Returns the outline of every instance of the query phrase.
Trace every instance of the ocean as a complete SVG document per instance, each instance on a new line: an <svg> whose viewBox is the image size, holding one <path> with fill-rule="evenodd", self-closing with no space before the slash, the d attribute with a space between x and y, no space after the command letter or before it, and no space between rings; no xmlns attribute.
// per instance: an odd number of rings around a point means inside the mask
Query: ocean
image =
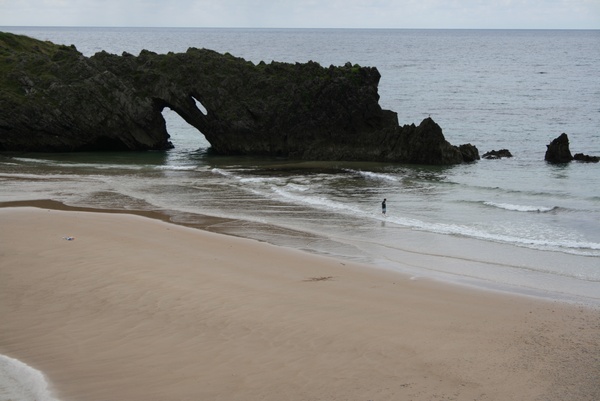
<svg viewBox="0 0 600 401"><path fill-rule="evenodd" d="M399 124L417 124L430 115L442 128L447 141L455 145L471 142L481 153L507 148L515 157L446 167L377 163L300 161L270 158L218 156L211 154L205 137L167 108L163 112L175 149L162 152L47 154L32 153L0 154L0 202L55 200L69 206L165 213L174 222L408 273L413 279L428 278L488 289L593 305L600 304L600 164L574 162L555 166L544 162L545 146L562 133L568 133L572 152L600 156L600 32L560 30L429 30L116 28L0 27L6 31L77 47L87 57L99 51L138 54L143 48L160 53L185 51L189 46L231 53L256 63L261 61L300 62L315 61L324 66L350 63L377 67L382 75L379 90L381 107L398 112ZM39 385L16 384L11 387L19 400L52 399L42 393L45 385L35 370L20 376L32 378ZM24 371L28 370L10 358L0 361ZM381 214L381 201L387 198L387 215ZM218 217L207 226L205 216Z"/></svg>

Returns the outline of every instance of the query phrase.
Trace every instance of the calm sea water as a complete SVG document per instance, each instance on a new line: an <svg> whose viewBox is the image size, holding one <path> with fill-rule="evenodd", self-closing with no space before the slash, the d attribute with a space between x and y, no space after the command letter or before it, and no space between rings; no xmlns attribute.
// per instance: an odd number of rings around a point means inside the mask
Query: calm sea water
<svg viewBox="0 0 600 401"><path fill-rule="evenodd" d="M175 148L169 152L0 155L0 202L51 198L73 206L166 211L174 222L192 224L204 214L231 219L209 229L403 271L417 277L431 277L480 286L597 305L600 301L600 164L547 165L543 160L547 143L565 131L570 137L572 153L600 154L600 31L402 30L151 29L129 28L29 28L5 27L0 29L62 44L74 44L86 56L102 50L118 54L124 51L134 54L145 48L160 53L185 51L188 47L209 48L255 61L318 62L325 66L349 62L377 67L382 75L379 91L382 107L396 111L401 124L418 123L430 114L443 129L446 137L452 144L473 143L483 152L508 148L516 157L450 167L413 166L396 164L308 162L246 157L217 157L208 155L206 139L167 108L164 113ZM46 399L43 376L10 358L0 361L20 371L21 383L12 380L9 395L21 400ZM379 208L383 197L388 199L388 216L382 216Z"/></svg>

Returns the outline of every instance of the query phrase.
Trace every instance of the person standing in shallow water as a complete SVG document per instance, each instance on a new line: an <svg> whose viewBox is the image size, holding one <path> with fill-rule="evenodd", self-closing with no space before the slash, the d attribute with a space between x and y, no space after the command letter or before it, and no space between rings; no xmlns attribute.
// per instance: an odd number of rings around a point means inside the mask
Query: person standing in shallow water
<svg viewBox="0 0 600 401"><path fill-rule="evenodd" d="M386 215L386 200L385 197L382 203L382 214L385 215Z"/></svg>

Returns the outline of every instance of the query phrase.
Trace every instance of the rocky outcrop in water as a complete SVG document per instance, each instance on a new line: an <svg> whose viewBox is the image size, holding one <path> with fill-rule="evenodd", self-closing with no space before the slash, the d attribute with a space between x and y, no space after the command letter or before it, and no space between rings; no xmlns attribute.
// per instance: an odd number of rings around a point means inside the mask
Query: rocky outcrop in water
<svg viewBox="0 0 600 401"><path fill-rule="evenodd" d="M574 160L584 162L589 162L596 163L600 161L600 157L587 155L582 153L578 153L572 156L569 146L569 139L566 133L562 133L559 137L555 138L547 147L547 150L545 156L545 160L551 163L566 163Z"/></svg>
<svg viewBox="0 0 600 401"><path fill-rule="evenodd" d="M325 68L314 62L292 64L275 62L255 64L228 54L220 54L210 50L190 48L186 53L158 54L143 50L137 57L126 53L120 56L101 52L86 58L73 46L64 46L0 32L0 58L2 69L0 76L0 151L49 151L160 150L172 147L161 111L166 107L171 108L204 135L215 153L279 156L302 159L382 161L427 164L453 164L479 159L477 148L472 145L453 146L445 140L440 127L430 117L418 124L399 126L396 112L382 109L379 104L378 86L380 75L376 68L347 64L343 66Z"/></svg>
<svg viewBox="0 0 600 401"><path fill-rule="evenodd" d="M511 153L508 149L502 149L497 151L495 150L490 151L485 153L481 156L483 159L493 159L510 158L514 156Z"/></svg>
<svg viewBox="0 0 600 401"><path fill-rule="evenodd" d="M582 153L578 153L574 155L573 159L577 161L592 163L596 163L600 162L600 157L596 156L594 156L586 155Z"/></svg>
<svg viewBox="0 0 600 401"><path fill-rule="evenodd" d="M562 133L560 136L551 141L551 143L547 146L547 150L545 154L545 161L552 163L563 163L570 162L573 158L569 146L569 141L568 137L566 133Z"/></svg>

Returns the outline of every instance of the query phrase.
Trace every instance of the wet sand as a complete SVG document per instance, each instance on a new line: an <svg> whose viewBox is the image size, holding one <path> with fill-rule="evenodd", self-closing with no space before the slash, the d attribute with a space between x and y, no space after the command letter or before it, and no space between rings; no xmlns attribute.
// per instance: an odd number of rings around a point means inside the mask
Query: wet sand
<svg viewBox="0 0 600 401"><path fill-rule="evenodd" d="M256 241L211 233L141 216L21 207L0 208L0 352L44 372L60 401L269 400L425 400L439 399L516 400L600 400L600 312L596 309L520 296L514 296L465 288L265 244Z"/></svg>

